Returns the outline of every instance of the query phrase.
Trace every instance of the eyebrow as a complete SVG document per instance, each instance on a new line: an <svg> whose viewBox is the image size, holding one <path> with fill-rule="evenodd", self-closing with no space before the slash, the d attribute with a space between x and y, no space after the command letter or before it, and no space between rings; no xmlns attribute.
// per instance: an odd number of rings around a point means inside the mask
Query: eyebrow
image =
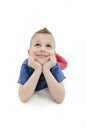
<svg viewBox="0 0 86 130"><path fill-rule="evenodd" d="M48 42L46 43L53 44L53 42L52 42Z"/></svg>
<svg viewBox="0 0 86 130"><path fill-rule="evenodd" d="M54 43L52 42L47 42L47 44L51 44L49 45L54 46Z"/></svg>
<svg viewBox="0 0 86 130"><path fill-rule="evenodd" d="M40 41L35 41L38 42L42 42Z"/></svg>

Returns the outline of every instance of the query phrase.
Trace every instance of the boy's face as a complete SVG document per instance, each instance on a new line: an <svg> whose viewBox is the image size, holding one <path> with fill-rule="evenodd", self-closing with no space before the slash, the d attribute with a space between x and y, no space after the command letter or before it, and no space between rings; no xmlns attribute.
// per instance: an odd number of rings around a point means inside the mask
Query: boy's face
<svg viewBox="0 0 86 130"><path fill-rule="evenodd" d="M39 33L41 34L37 34L32 40L31 46L29 51L29 55L34 57L34 59L42 65L46 63L50 58L53 54L54 56L55 50L54 51L55 46L54 43L55 45L54 40L51 34L47 34Z"/></svg>

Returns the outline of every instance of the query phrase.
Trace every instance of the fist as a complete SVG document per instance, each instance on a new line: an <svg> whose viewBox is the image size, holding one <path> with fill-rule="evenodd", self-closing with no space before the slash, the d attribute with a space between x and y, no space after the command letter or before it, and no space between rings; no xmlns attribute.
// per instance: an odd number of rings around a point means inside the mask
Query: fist
<svg viewBox="0 0 86 130"><path fill-rule="evenodd" d="M49 60L48 59L48 63L47 61L43 66L44 70L46 68L50 70L50 69L56 65L56 58L54 54L53 56L51 56Z"/></svg>
<svg viewBox="0 0 86 130"><path fill-rule="evenodd" d="M38 69L42 69L42 68L41 64L37 62L34 58L35 57L30 56L28 61L28 65L34 69L34 70Z"/></svg>

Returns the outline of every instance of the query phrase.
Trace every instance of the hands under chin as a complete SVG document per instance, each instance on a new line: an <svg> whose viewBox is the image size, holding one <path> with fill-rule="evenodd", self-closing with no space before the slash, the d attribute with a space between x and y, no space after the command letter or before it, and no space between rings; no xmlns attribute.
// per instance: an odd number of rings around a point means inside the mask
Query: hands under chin
<svg viewBox="0 0 86 130"><path fill-rule="evenodd" d="M42 68L41 64L34 59L34 57L30 56L28 61L28 65L31 67L35 70L40 69L42 70Z"/></svg>
<svg viewBox="0 0 86 130"><path fill-rule="evenodd" d="M45 63L43 65L39 63L39 62L34 59L34 57L30 56L29 59L28 65L34 69L34 70L39 69L41 69L41 73L42 72L47 69L48 70L49 70L56 65L56 60L55 56L51 56L49 60Z"/></svg>
<svg viewBox="0 0 86 130"><path fill-rule="evenodd" d="M50 70L50 69L56 65L56 60L55 56L51 56L49 60L43 65L43 70L46 69Z"/></svg>

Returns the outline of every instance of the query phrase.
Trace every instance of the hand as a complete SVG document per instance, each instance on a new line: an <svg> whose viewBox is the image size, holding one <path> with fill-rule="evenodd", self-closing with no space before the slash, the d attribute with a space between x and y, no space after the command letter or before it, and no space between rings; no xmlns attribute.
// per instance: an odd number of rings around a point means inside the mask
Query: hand
<svg viewBox="0 0 86 130"><path fill-rule="evenodd" d="M43 65L43 69L48 69L49 70L54 66L56 65L56 59L54 54L53 56L51 56L48 62L47 62Z"/></svg>
<svg viewBox="0 0 86 130"><path fill-rule="evenodd" d="M28 61L28 65L34 69L34 70L39 69L41 69L42 72L42 67L40 63L37 62L34 58L35 57L30 56Z"/></svg>

